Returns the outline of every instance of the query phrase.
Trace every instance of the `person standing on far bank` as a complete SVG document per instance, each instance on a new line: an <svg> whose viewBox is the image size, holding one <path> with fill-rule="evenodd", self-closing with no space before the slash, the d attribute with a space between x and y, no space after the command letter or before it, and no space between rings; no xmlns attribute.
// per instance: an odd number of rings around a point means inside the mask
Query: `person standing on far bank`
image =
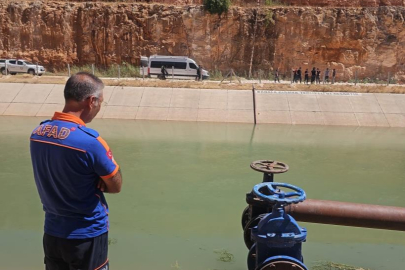
<svg viewBox="0 0 405 270"><path fill-rule="evenodd" d="M201 76L201 71L200 67L197 67L196 73L197 71L196 77L196 81L199 81Z"/></svg>
<svg viewBox="0 0 405 270"><path fill-rule="evenodd" d="M203 73L203 67L204 66L200 65L197 70L198 72L198 80L201 81L204 79L202 77Z"/></svg>
<svg viewBox="0 0 405 270"><path fill-rule="evenodd" d="M274 80L275 84L276 82L280 83L279 74L279 69L276 69L274 73Z"/></svg>
<svg viewBox="0 0 405 270"><path fill-rule="evenodd" d="M166 75L167 77L168 73L165 66L163 65L162 64L161 71L161 78L164 80L166 80Z"/></svg>
<svg viewBox="0 0 405 270"><path fill-rule="evenodd" d="M309 72L307 68L305 71L305 75L304 82L305 84L309 84Z"/></svg>
<svg viewBox="0 0 405 270"><path fill-rule="evenodd" d="M122 178L119 166L116 162L108 145L99 135L96 131L85 126L97 116L103 102L103 91L104 85L100 79L93 75L85 72L80 72L69 78L64 89L65 105L62 112L56 112L51 120L43 121L32 133L30 139L30 150L34 176L37 188L45 213L45 220L43 242L46 270L109 270L108 249L109 209L103 193L120 193L122 184Z"/></svg>
<svg viewBox="0 0 405 270"><path fill-rule="evenodd" d="M302 82L302 70L300 66L299 69L297 71L297 81L298 83L298 79L301 85Z"/></svg>
<svg viewBox="0 0 405 270"><path fill-rule="evenodd" d="M332 74L332 84L336 83L335 82L336 74L336 69L333 69Z"/></svg>
<svg viewBox="0 0 405 270"><path fill-rule="evenodd" d="M317 68L316 73L316 83L319 84L321 83L321 78L320 80L321 72L319 68Z"/></svg>
<svg viewBox="0 0 405 270"><path fill-rule="evenodd" d="M311 72L311 84L313 84L315 82L316 78L316 69L314 66Z"/></svg>
<svg viewBox="0 0 405 270"><path fill-rule="evenodd" d="M326 68L324 81L324 85L325 83L329 83L329 71L330 73L329 68Z"/></svg>

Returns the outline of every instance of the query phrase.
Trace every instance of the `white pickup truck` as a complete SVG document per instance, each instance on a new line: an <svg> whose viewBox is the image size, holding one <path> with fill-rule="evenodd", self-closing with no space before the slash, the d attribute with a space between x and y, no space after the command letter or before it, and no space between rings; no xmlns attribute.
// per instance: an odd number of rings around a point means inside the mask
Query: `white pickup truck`
<svg viewBox="0 0 405 270"><path fill-rule="evenodd" d="M45 69L43 66L34 64L30 62L25 60L15 59L0 59L0 71L3 75L8 74L14 75L18 73L27 73L32 75L36 75L40 76L45 73Z"/></svg>

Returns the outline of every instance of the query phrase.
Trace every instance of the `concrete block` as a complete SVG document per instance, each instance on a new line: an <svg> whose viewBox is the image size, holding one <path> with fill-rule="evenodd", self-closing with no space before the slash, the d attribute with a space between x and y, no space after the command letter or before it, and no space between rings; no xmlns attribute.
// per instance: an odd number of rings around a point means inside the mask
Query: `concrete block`
<svg viewBox="0 0 405 270"><path fill-rule="evenodd" d="M405 127L405 114L387 114L385 115L390 126L391 127Z"/></svg>
<svg viewBox="0 0 405 270"><path fill-rule="evenodd" d="M40 109L36 115L36 116L40 117L44 116L47 117L51 117L53 116L55 112L61 112L63 109L64 105L62 104L43 104Z"/></svg>
<svg viewBox="0 0 405 270"><path fill-rule="evenodd" d="M6 109L7 109L10 104L11 103L0 103L0 115L2 115Z"/></svg>
<svg viewBox="0 0 405 270"><path fill-rule="evenodd" d="M6 103L8 102L12 102L24 86L24 84L22 83L0 83L0 102Z"/></svg>
<svg viewBox="0 0 405 270"><path fill-rule="evenodd" d="M401 113L405 113L405 95L403 94L392 94L389 96L393 96L395 100L396 105L399 107Z"/></svg>
<svg viewBox="0 0 405 270"><path fill-rule="evenodd" d="M198 112L198 116L197 121L212 122L226 122L227 120L227 110L221 109L199 109Z"/></svg>
<svg viewBox="0 0 405 270"><path fill-rule="evenodd" d="M348 96L327 96L319 95L317 97L320 110L324 112L344 112L348 113L353 112L353 108L350 102L350 100Z"/></svg>
<svg viewBox="0 0 405 270"><path fill-rule="evenodd" d="M230 110L253 110L253 95L252 91L246 90L228 90L228 100L227 109Z"/></svg>
<svg viewBox="0 0 405 270"><path fill-rule="evenodd" d="M48 97L46 99L44 103L51 104L65 104L64 93L64 85L54 85L54 86Z"/></svg>
<svg viewBox="0 0 405 270"><path fill-rule="evenodd" d="M114 90L109 101L108 100L108 105L119 106L127 106L138 107L140 104L144 90L144 88L136 87L121 87L117 86Z"/></svg>
<svg viewBox="0 0 405 270"><path fill-rule="evenodd" d="M168 108L170 105L170 101L172 93L172 89L170 88L155 88L145 87L144 91L140 105L140 107L159 107Z"/></svg>
<svg viewBox="0 0 405 270"><path fill-rule="evenodd" d="M229 122L248 123L254 123L254 115L253 110L228 110L227 113L227 121L225 122Z"/></svg>
<svg viewBox="0 0 405 270"><path fill-rule="evenodd" d="M383 112L387 114L402 113L402 112L400 105L396 102L404 95L385 94L374 94ZM405 100L404 98L404 102L405 104Z"/></svg>
<svg viewBox="0 0 405 270"><path fill-rule="evenodd" d="M226 90L209 90L202 89L200 92L199 108L202 109L220 109L224 110L227 109L228 95L228 91Z"/></svg>
<svg viewBox="0 0 405 270"><path fill-rule="evenodd" d="M391 96L394 96L397 106L400 108L401 113L405 114L405 95L403 94L396 94Z"/></svg>
<svg viewBox="0 0 405 270"><path fill-rule="evenodd" d="M167 120L168 116L169 108L149 107L139 107L138 112L136 116L136 119L151 120Z"/></svg>
<svg viewBox="0 0 405 270"><path fill-rule="evenodd" d="M110 99L115 88L115 86L105 86L104 90L103 88L103 93L104 101L108 103Z"/></svg>
<svg viewBox="0 0 405 270"><path fill-rule="evenodd" d="M382 112L381 108L374 94L361 94L363 95L355 96L350 96L349 98L353 108L353 111L357 113L382 113Z"/></svg>
<svg viewBox="0 0 405 270"><path fill-rule="evenodd" d="M308 95L292 94L288 94L287 97L289 103L289 107L291 111L309 111L313 112L316 111L320 111L316 95Z"/></svg>
<svg viewBox="0 0 405 270"><path fill-rule="evenodd" d="M42 105L43 104L23 103L11 103L8 108L7 108L3 114L4 115L24 116L36 116Z"/></svg>
<svg viewBox="0 0 405 270"><path fill-rule="evenodd" d="M135 119L138 109L138 107L118 106L112 106L108 105L105 109L104 113L102 117L104 119L110 118L115 119Z"/></svg>
<svg viewBox="0 0 405 270"><path fill-rule="evenodd" d="M261 123L278 124L292 124L292 121L290 111L262 111L258 113L257 114L257 123Z"/></svg>
<svg viewBox="0 0 405 270"><path fill-rule="evenodd" d="M13 101L13 102L18 103L44 103L46 99L54 87L56 85L50 84L25 84Z"/></svg>
<svg viewBox="0 0 405 270"><path fill-rule="evenodd" d="M390 126L385 116L385 114L381 113L382 114L372 113L355 113L356 117L360 126L368 126L373 127L371 126L377 127L375 126L382 127L388 127Z"/></svg>
<svg viewBox="0 0 405 270"><path fill-rule="evenodd" d="M325 123L324 117L322 112L305 112L299 111L301 112L296 112L292 111L291 114L291 118L292 124L315 125L324 125Z"/></svg>
<svg viewBox="0 0 405 270"><path fill-rule="evenodd" d="M359 124L356 117L354 113L341 113L327 112L323 112L323 114L325 121L325 125L331 125L350 126L358 126Z"/></svg>
<svg viewBox="0 0 405 270"><path fill-rule="evenodd" d="M256 93L256 110L257 112L266 111L289 111L289 106L287 96L284 94L278 94L260 93Z"/></svg>
<svg viewBox="0 0 405 270"><path fill-rule="evenodd" d="M177 108L193 108L198 109L200 96L200 90L198 89L173 89L171 98L170 107Z"/></svg>
<svg viewBox="0 0 405 270"><path fill-rule="evenodd" d="M169 108L169 114L167 120L176 121L197 121L198 115L198 109L196 108Z"/></svg>

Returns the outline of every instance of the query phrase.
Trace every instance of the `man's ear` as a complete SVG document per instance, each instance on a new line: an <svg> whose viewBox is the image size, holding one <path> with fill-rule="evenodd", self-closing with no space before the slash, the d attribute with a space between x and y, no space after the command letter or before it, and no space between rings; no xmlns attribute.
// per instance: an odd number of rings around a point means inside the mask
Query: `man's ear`
<svg viewBox="0 0 405 270"><path fill-rule="evenodd" d="M85 100L86 104L86 107L91 109L92 108L96 105L97 99L96 97L92 96L91 96Z"/></svg>

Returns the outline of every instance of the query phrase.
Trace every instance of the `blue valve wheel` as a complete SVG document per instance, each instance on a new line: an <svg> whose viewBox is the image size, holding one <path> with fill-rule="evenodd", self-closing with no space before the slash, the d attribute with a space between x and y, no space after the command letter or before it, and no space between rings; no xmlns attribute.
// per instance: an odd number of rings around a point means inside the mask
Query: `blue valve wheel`
<svg viewBox="0 0 405 270"><path fill-rule="evenodd" d="M302 202L306 199L306 195L304 190L298 187L289 184L283 183L270 183L266 182L268 183L263 183L255 185L253 189L253 193L259 198L265 201L272 203L278 203L286 205L290 204L294 204ZM291 192L285 192L279 188L283 188L288 189L293 191Z"/></svg>
<svg viewBox="0 0 405 270"><path fill-rule="evenodd" d="M265 173L270 174L278 174L286 172L289 170L289 166L286 164L278 161L268 160L259 160L251 163L250 167L254 170Z"/></svg>

